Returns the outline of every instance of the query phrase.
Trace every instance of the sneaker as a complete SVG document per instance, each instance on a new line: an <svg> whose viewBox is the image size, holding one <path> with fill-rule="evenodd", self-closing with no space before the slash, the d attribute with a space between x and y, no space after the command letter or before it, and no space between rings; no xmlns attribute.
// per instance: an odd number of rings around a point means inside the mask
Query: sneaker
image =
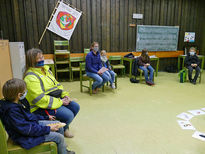
<svg viewBox="0 0 205 154"><path fill-rule="evenodd" d="M73 151L67 150L67 154L75 154L75 152Z"/></svg>
<svg viewBox="0 0 205 154"><path fill-rule="evenodd" d="M66 129L64 133L64 136L68 138L73 138L75 136L68 130L70 129Z"/></svg>
<svg viewBox="0 0 205 154"><path fill-rule="evenodd" d="M98 90L96 89L98 88L92 90L93 95L94 94L97 94Z"/></svg>
<svg viewBox="0 0 205 154"><path fill-rule="evenodd" d="M196 81L194 80L193 79L191 83L195 85L196 85Z"/></svg>
<svg viewBox="0 0 205 154"><path fill-rule="evenodd" d="M113 83L109 86L113 89L116 89L115 84Z"/></svg>
<svg viewBox="0 0 205 154"><path fill-rule="evenodd" d="M153 84L151 85L155 85L156 84L152 81L149 81Z"/></svg>
<svg viewBox="0 0 205 154"><path fill-rule="evenodd" d="M130 82L133 83L139 83L139 80L137 80L134 78L130 78Z"/></svg>
<svg viewBox="0 0 205 154"><path fill-rule="evenodd" d="M151 86L155 84L154 83L150 81L146 81L147 84Z"/></svg>

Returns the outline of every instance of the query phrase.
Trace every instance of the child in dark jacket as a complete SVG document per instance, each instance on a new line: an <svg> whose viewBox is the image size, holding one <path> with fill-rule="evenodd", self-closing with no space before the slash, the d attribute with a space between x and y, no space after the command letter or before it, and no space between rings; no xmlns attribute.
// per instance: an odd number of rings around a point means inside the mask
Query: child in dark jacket
<svg viewBox="0 0 205 154"><path fill-rule="evenodd" d="M101 56L102 66L108 69L109 75L111 76L109 80L110 84L110 86L113 90L114 89L116 88L114 83L115 79L115 73L112 69L109 61L107 58L106 51L104 50L101 51Z"/></svg>
<svg viewBox="0 0 205 154"><path fill-rule="evenodd" d="M154 85L153 78L154 70L150 64L150 58L148 54L148 51L144 49L143 51L142 49L142 53L141 55L138 59L139 68L144 71L144 74L146 82L148 85ZM148 76L148 69L150 74L148 79Z"/></svg>
<svg viewBox="0 0 205 154"><path fill-rule="evenodd" d="M200 62L197 55L196 54L196 49L193 47L191 47L188 54L185 59L185 64L188 70L188 76L191 83L196 84L196 81L198 77L200 72L200 68L199 66ZM196 71L194 79L192 79L192 74L194 68Z"/></svg>
<svg viewBox="0 0 205 154"><path fill-rule="evenodd" d="M49 118L48 116L35 115L31 113L30 112L27 105L25 97L27 92L26 89L26 85L24 81L19 79L11 79L6 82L3 87L3 95L5 100L0 100L0 117L10 138L16 143L26 149L29 149L38 145L44 142L48 142L51 141L56 142L56 143L58 147L58 154L73 154L75 153L71 151L67 151L65 142L64 141L64 135L63 137L64 132L63 128L58 129L58 125L56 125L46 126L49 124L55 123L58 121L49 121L48 122ZM20 101L23 102L24 105L20 104ZM54 117L50 117L51 120Z"/></svg>

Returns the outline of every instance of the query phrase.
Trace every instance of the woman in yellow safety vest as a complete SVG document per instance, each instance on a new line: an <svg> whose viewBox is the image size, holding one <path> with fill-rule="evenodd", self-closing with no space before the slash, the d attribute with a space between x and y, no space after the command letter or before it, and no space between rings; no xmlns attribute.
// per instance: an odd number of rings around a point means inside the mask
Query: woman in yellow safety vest
<svg viewBox="0 0 205 154"><path fill-rule="evenodd" d="M44 65L44 57L42 51L39 49L33 49L35 48L28 50L26 54L26 70L24 76L24 80L26 83L28 92L26 98L28 101L30 105L30 109L32 113L37 114L55 116L53 117L60 121L66 123L66 125L64 128L65 131L64 134L67 137L73 137L73 135L68 131L68 127L69 125L72 121L79 111L80 107L76 102L72 101L70 97L69 98L69 93L63 90L63 86L56 80L51 71L50 71L48 66Z"/></svg>

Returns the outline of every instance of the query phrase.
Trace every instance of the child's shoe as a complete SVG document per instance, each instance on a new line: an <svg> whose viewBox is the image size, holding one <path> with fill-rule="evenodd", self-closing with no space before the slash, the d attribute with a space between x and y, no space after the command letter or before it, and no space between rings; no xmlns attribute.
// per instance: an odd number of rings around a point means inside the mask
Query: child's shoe
<svg viewBox="0 0 205 154"><path fill-rule="evenodd" d="M195 85L196 85L196 81L194 80L193 79L191 83Z"/></svg>
<svg viewBox="0 0 205 154"><path fill-rule="evenodd" d="M113 83L109 86L113 89L116 89L115 84Z"/></svg>

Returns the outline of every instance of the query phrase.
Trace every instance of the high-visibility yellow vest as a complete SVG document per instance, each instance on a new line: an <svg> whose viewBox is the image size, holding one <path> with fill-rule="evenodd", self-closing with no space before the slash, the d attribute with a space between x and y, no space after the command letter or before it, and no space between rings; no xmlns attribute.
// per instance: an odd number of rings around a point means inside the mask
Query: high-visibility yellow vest
<svg viewBox="0 0 205 154"><path fill-rule="evenodd" d="M47 94L58 89L60 89L63 91L62 93L61 97L63 98L65 96L69 96L69 93L63 90L63 86L57 81L49 69L49 67L48 66L44 66L44 68L46 75L42 72L41 68L29 68L25 75L24 80L26 83L28 92L26 98L28 101L31 107L31 112L33 112L37 110L38 108L47 109L56 109L62 106L63 103L61 99L60 98L56 98L48 95Z"/></svg>

